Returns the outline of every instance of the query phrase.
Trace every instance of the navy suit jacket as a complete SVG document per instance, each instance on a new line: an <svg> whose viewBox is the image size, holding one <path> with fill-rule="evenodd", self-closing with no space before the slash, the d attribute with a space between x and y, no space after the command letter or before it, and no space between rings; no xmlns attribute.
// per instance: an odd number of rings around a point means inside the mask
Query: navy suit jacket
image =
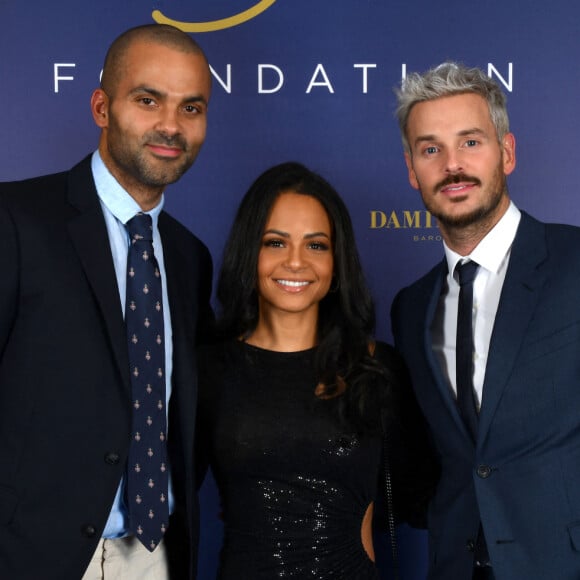
<svg viewBox="0 0 580 580"><path fill-rule="evenodd" d="M0 578L24 580L78 580L84 573L103 530L126 463L131 429L131 394L125 329L106 227L91 172L89 157L67 172L0 186ZM173 577L181 579L195 577L195 549L197 534L197 510L193 464L197 388L195 362L196 335L204 329L210 318L211 259L205 245L163 211L158 220L162 239L173 333L174 356L168 439L176 505L166 537Z"/></svg>
<svg viewBox="0 0 580 580"><path fill-rule="evenodd" d="M441 479L429 510L430 580L471 580L474 544L480 515L497 580L578 580L580 576L580 228L562 225L544 224L523 213L513 246L489 347L477 441L474 445L459 415L455 399L433 351L430 330L447 269L445 260L418 281L400 292L393 303L392 318L395 341L410 369L415 392L432 433L442 464Z"/></svg>

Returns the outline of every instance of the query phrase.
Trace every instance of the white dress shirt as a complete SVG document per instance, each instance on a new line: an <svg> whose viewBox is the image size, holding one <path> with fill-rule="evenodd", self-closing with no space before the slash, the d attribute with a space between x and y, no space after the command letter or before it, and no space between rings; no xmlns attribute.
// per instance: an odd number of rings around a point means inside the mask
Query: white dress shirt
<svg viewBox="0 0 580 580"><path fill-rule="evenodd" d="M121 309L124 317L125 305L127 256L130 239L125 224L142 209L137 203L121 186L105 166L97 149L92 156L92 172L105 220L116 274ZM162 211L164 200L162 195L159 205L146 213L152 217L154 251L161 275L165 342L166 395L168 404L171 393L172 359L172 332L165 266L161 238L157 225L159 215ZM127 511L124 500L124 487L125 479L124 477L117 491L109 517L102 536L108 538L122 537L128 534ZM174 499L172 491L170 473L169 506L171 514L174 508Z"/></svg>
<svg viewBox="0 0 580 580"><path fill-rule="evenodd" d="M459 255L444 244L445 255L448 266L448 272L431 330L434 351L448 380L450 388L456 396L457 391L456 378L456 339L459 286L455 269L458 262L470 259L479 264L473 288L474 375L473 380L478 408L481 406L483 386L490 342L502 288L508 266L511 249L521 217L520 212L511 201L508 209L501 219L468 256Z"/></svg>

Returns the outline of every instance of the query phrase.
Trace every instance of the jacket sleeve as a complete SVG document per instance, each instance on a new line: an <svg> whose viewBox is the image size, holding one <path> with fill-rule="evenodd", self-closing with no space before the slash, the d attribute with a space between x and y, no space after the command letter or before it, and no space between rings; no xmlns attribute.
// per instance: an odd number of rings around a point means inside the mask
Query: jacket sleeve
<svg viewBox="0 0 580 580"><path fill-rule="evenodd" d="M13 221L8 212L4 207L0 195L0 315L0 359L3 355L16 317L18 302L18 274L19 266L18 247L16 229Z"/></svg>
<svg viewBox="0 0 580 580"><path fill-rule="evenodd" d="M408 371L401 357L392 348L378 344L377 357L392 370L391 392L389 408L382 409L381 417L383 444L383 466L380 489L384 498L386 484L386 469L389 473L392 490L392 506L396 523L406 522L415 527L423 528L427 526L427 508L438 481L440 471L439 462L433 446L427 425L418 405L411 385Z"/></svg>

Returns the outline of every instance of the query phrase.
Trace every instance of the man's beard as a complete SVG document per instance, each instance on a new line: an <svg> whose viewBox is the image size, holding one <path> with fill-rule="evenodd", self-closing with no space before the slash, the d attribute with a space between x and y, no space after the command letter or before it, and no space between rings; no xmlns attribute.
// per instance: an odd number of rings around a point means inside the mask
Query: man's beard
<svg viewBox="0 0 580 580"><path fill-rule="evenodd" d="M131 135L124 131L115 116L111 114L110 119L108 149L112 160L123 173L135 182L145 187L162 188L169 184L176 182L192 165L199 152L200 147L192 147L181 133L170 137L159 131L149 131L137 140ZM182 150L182 154L179 159L171 158L165 159L161 158L151 159L146 150L146 145L160 145L168 147L176 147Z"/></svg>
<svg viewBox="0 0 580 580"><path fill-rule="evenodd" d="M188 149L184 139L179 135L169 138L158 132L149 132L143 138L142 143L153 144L177 147L188 153L185 157L179 160L169 158L165 160L160 158L155 162L147 158L144 148L137 151L124 147L122 143L115 143L115 147L110 147L110 153L115 162L137 181L145 186L156 187L164 187L168 184L176 182L191 166L195 158Z"/></svg>
<svg viewBox="0 0 580 580"><path fill-rule="evenodd" d="M458 215L451 215L437 209L436 205L431 202L431 198L424 197L426 208L438 221L442 225L449 228L461 228L470 226L485 220L488 216L492 215L500 204L504 196L507 192L506 178L503 172L503 163L499 162L490 185L488 189L491 193L483 202L481 206L476 208L471 212ZM439 183L433 188L435 192L439 192L443 187L457 183L472 183L481 187L481 182L478 178L462 174L457 174L447 178ZM454 202L459 203L463 201L464 197L459 197Z"/></svg>

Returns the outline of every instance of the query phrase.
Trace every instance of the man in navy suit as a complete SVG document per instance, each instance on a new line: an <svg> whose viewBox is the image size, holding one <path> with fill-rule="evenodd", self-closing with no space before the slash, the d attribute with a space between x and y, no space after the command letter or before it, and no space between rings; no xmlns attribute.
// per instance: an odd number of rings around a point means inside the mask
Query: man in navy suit
<svg viewBox="0 0 580 580"><path fill-rule="evenodd" d="M391 310L395 340L411 371L414 388L441 460L442 476L429 509L429 579L446 580L493 578L500 580L578 580L580 570L580 228L542 223L516 208L509 196L505 178L515 169L515 137L510 133L505 98L499 86L481 71L446 62L422 75L409 75L398 92L398 114L410 184L420 191L425 207L437 218L444 245L445 258L423 277L398 293ZM474 261L478 265L472 286L473 302L468 308L471 327L468 340L457 340L460 294L456 265ZM455 366L469 343L468 373ZM465 397L472 398L473 423L466 414Z"/></svg>
<svg viewBox="0 0 580 580"><path fill-rule="evenodd" d="M204 140L211 79L207 60L199 46L186 34L168 25L147 25L128 30L111 45L105 61L101 85L91 96L92 115L101 132L98 150L67 172L0 186L0 538L0 578L19 580L86 580L116 578L127 580L194 579L197 513L193 464L196 397L195 347L198 338L210 325L211 260L207 248L192 234L162 210L164 186L177 180L193 163ZM163 540L148 547L136 539L143 529L129 523L126 481L130 441L142 440L139 432L132 431L133 413L141 404L132 397L128 344L124 321L129 237L125 224L138 213L151 216L152 242L162 289L162 299L156 303L163 320L157 342L165 346L158 359L164 359L165 399L154 404L164 411L168 429L155 436L167 444L168 461L160 463L160 471L169 470L168 494L160 493L158 500L169 505L168 525L160 524ZM139 473L138 463L129 467Z"/></svg>

